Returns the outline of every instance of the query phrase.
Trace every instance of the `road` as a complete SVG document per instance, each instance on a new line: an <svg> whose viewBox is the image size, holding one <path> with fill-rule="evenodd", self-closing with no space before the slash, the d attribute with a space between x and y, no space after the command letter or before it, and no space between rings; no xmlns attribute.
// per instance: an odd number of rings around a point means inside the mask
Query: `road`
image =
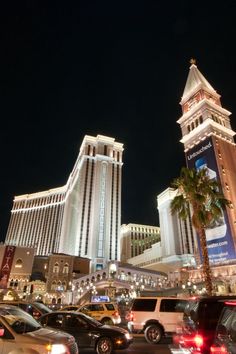
<svg viewBox="0 0 236 354"><path fill-rule="evenodd" d="M171 342L171 340L169 339L165 339L160 342L162 343L156 344L151 344L147 343L144 337L140 336L141 337L134 337L134 341L131 346L127 349L122 351L117 351L116 354L151 354L170 354L170 350L169 350L168 346Z"/></svg>
<svg viewBox="0 0 236 354"><path fill-rule="evenodd" d="M143 336L135 336L134 338L134 342L132 343L128 349L116 351L115 350L114 354L170 354L170 350L169 350L168 346L171 342L171 340L166 338L161 341L161 343L157 344L156 345L147 343ZM94 351L84 351L80 350L80 354L94 354Z"/></svg>

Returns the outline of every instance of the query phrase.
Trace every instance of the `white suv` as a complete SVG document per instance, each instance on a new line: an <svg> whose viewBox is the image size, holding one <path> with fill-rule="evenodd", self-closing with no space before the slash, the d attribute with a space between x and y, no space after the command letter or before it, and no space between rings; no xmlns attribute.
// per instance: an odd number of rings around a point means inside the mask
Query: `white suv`
<svg viewBox="0 0 236 354"><path fill-rule="evenodd" d="M50 328L44 328L31 316L24 311L12 305L0 305L0 354L8 354L12 353L17 354L61 354L78 354L78 348L76 343L74 337L67 333Z"/></svg>
<svg viewBox="0 0 236 354"><path fill-rule="evenodd" d="M144 333L146 341L150 343L158 343L165 334L175 333L178 323L182 320L184 309L188 302L187 298L169 297L141 297L135 299L131 307L131 311L128 315L128 328L130 332L137 333Z"/></svg>

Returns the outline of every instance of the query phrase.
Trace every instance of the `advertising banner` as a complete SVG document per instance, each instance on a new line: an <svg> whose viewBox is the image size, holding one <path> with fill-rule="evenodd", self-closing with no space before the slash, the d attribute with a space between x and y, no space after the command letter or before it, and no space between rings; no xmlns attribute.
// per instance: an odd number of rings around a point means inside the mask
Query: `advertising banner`
<svg viewBox="0 0 236 354"><path fill-rule="evenodd" d="M205 230L206 232L207 245L210 263L213 264L222 263L236 258L236 254L234 245L232 237L227 213L224 211L220 219ZM186 153L187 168L197 168L195 169L207 168L208 174L210 178L215 179L220 182L218 169L213 145L212 138L208 138ZM200 243L199 248L200 250Z"/></svg>
<svg viewBox="0 0 236 354"><path fill-rule="evenodd" d="M11 271L12 264L15 251L15 247L13 246L6 246L4 254L1 268L0 279L0 288L2 289L7 288L7 285L8 281Z"/></svg>

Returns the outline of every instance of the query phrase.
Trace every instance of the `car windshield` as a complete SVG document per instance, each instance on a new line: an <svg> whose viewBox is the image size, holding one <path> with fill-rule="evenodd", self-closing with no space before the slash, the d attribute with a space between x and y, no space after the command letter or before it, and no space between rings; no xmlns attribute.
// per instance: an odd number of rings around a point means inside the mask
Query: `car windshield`
<svg viewBox="0 0 236 354"><path fill-rule="evenodd" d="M42 315L43 314L50 313L52 312L52 310L42 303L38 302L34 302L35 306L40 310L41 310Z"/></svg>
<svg viewBox="0 0 236 354"><path fill-rule="evenodd" d="M16 333L21 334L30 332L35 331L41 328L41 325L31 316L24 312L24 311L17 308L10 308L12 309L6 308L1 308L0 310L0 314Z"/></svg>

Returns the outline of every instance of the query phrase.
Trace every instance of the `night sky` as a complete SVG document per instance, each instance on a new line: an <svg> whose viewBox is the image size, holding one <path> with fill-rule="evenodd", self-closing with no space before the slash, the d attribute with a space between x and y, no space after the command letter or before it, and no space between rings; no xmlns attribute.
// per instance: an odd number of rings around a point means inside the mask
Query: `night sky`
<svg viewBox="0 0 236 354"><path fill-rule="evenodd" d="M124 145L122 196L122 223L135 223L158 225L157 195L169 186L172 180L179 175L180 169L185 163L180 128L176 121L181 115L180 101L188 75L190 58L196 58L198 68L222 97L222 106L233 113L231 117L232 128L236 131L236 54L235 50L236 36L236 0L219 2L213 1L197 2L181 0L163 1L136 0L116 1L97 1L83 0L72 3L65 1L15 1L0 5L0 65L1 125L0 134L1 156L0 211L0 239L4 240L10 217L10 212L14 196L41 191L65 185L76 159L84 136L101 134L113 137Z"/></svg>

